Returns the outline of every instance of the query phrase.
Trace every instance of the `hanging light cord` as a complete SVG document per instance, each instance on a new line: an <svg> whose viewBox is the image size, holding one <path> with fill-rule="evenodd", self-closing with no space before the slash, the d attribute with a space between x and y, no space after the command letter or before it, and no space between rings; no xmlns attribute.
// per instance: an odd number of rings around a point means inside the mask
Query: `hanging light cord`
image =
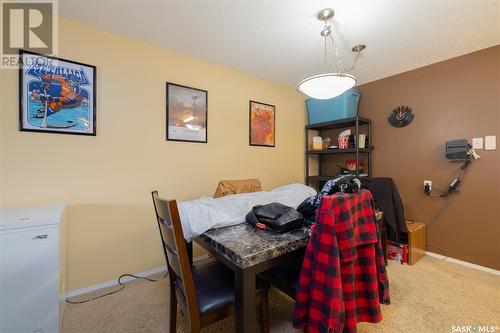
<svg viewBox="0 0 500 333"><path fill-rule="evenodd" d="M324 61L323 72L327 73L326 72L327 68L327 38L328 37L324 36ZM325 27L326 29L326 25L325 23Z"/></svg>
<svg viewBox="0 0 500 333"><path fill-rule="evenodd" d="M358 60L359 56L361 52L361 50L357 50L357 52L355 58L355 59L352 66L345 71L349 71L353 70Z"/></svg>
<svg viewBox="0 0 500 333"><path fill-rule="evenodd" d="M335 55L337 59L337 66L338 64L337 70L340 74L344 73L344 71L337 45L336 44L332 35L330 33L330 37L335 53Z"/></svg>
<svg viewBox="0 0 500 333"><path fill-rule="evenodd" d="M335 55L337 59L337 66L339 67L334 68L341 74L353 70L359 58L360 52L361 54L362 49L358 49L352 66L345 70L344 70L338 48L333 37L333 29L331 29L332 31L329 35L331 41L335 52ZM326 62L326 35L325 37L325 64ZM333 27L333 23L332 20L329 20L330 26ZM327 24L325 22L325 28Z"/></svg>
<svg viewBox="0 0 500 333"><path fill-rule="evenodd" d="M364 45L360 45L352 50L357 52L352 66L347 69L344 69L342 61L338 47L333 36L333 20L329 19L324 22L324 26L321 32L321 37L317 46L315 50L314 54L318 54L318 50L322 44L324 45L323 58L324 56L323 69L323 73L328 73L328 43L327 39L329 38L331 42L334 51L334 55L337 59L333 61L333 71L337 73L341 76L350 71L353 70L359 58L361 52L365 47ZM309 62L303 75L302 79L303 81L311 68L312 62Z"/></svg>

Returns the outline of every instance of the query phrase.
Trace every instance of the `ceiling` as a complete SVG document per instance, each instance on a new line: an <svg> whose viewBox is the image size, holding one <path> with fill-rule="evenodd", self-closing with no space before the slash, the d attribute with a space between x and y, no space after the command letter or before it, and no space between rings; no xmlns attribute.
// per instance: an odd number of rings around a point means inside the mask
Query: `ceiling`
<svg viewBox="0 0 500 333"><path fill-rule="evenodd" d="M325 7L335 8L334 34L345 67L350 67L355 57L351 50L352 46L362 43L367 45L360 58L354 71L359 83L364 83L492 46L500 44L500 1L271 1L101 1L59 0L59 14L79 22L211 62L236 69L266 79L294 86L307 74L317 74L322 71L323 57L319 35L322 25L316 18L317 11ZM333 52L329 49L329 58L333 64Z"/></svg>

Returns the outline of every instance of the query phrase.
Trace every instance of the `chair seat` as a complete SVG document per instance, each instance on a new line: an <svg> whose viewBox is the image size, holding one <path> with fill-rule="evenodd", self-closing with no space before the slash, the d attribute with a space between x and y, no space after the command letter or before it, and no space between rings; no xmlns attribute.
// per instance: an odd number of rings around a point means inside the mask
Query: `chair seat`
<svg viewBox="0 0 500 333"><path fill-rule="evenodd" d="M234 274L232 270L215 260L205 260L192 266L192 274L196 292L196 296L198 303L200 315L204 315L209 313L234 304L235 299ZM256 292L261 293L267 291L270 287L268 283L257 277L256 284Z"/></svg>

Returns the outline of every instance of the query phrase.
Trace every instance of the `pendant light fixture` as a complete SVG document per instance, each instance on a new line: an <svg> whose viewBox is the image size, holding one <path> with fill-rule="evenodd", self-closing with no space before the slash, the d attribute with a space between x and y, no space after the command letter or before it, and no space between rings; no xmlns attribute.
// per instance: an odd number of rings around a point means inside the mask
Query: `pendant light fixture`
<svg viewBox="0 0 500 333"><path fill-rule="evenodd" d="M297 89L302 93L312 98L319 99L328 99L336 97L354 86L357 82L354 76L345 72L340 57L337 46L332 35L332 19L334 15L334 10L330 8L326 8L319 12L317 18L322 22L324 22L324 26L320 33L322 39L324 39L324 66L326 72L327 58L327 45L329 40L332 44L337 61L333 71L311 76L304 79L298 84ZM347 70L353 69L358 59L360 52L367 47L364 45L358 45L353 47L352 51L357 53L353 66Z"/></svg>

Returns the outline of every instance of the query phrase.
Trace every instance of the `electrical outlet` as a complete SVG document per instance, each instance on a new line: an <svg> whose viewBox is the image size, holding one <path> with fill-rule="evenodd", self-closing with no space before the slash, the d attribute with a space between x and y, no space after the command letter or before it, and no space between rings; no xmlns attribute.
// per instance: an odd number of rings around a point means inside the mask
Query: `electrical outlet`
<svg viewBox="0 0 500 333"><path fill-rule="evenodd" d="M472 141L472 145L473 149L483 149L483 138L481 137L477 138L473 138Z"/></svg>
<svg viewBox="0 0 500 333"><path fill-rule="evenodd" d="M432 190L432 181L430 180L424 180L424 194L429 195L430 195L430 194Z"/></svg>

